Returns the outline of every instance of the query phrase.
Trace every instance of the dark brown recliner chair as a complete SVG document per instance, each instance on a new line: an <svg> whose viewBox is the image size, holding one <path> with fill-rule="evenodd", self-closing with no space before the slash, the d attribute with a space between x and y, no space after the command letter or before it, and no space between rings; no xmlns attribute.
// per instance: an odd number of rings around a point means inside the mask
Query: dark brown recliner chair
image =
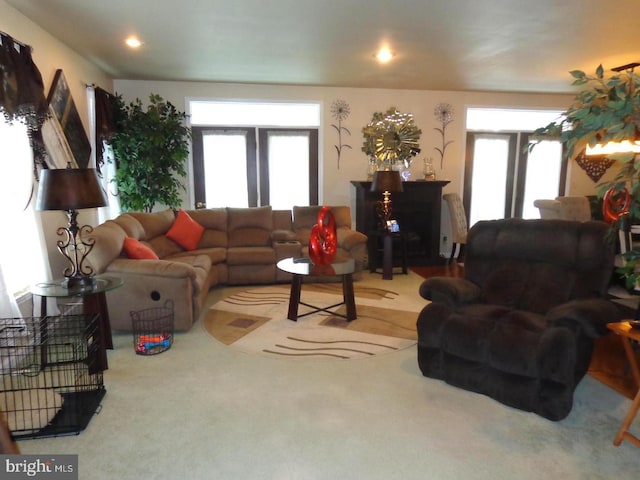
<svg viewBox="0 0 640 480"><path fill-rule="evenodd" d="M420 295L431 302L420 313L417 321L418 339L418 363L423 374L462 388L487 395L507 405L534 413L555 421L568 416L573 404L573 392L589 367L594 339L606 333L606 323L619 320L620 314L616 306L604 298L612 271L614 247L607 239L608 226L602 222L577 222L561 220L534 220L509 219L479 222L469 231L465 261L464 278L434 277L425 280L420 287Z"/></svg>

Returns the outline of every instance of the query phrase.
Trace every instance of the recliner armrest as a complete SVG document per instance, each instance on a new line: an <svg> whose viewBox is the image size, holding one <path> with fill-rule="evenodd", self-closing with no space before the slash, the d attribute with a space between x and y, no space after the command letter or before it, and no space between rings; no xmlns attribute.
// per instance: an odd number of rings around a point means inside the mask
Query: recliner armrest
<svg viewBox="0 0 640 480"><path fill-rule="evenodd" d="M168 260L137 260L122 258L118 258L112 262L105 271L106 273L119 274L128 274L154 276L169 278L188 278L195 282L197 276L194 266L185 262ZM208 270L211 265L211 261L206 256L201 255L199 261L202 267Z"/></svg>
<svg viewBox="0 0 640 480"><path fill-rule="evenodd" d="M553 308L547 313L546 318L549 325L562 326L566 327L575 333L582 333L591 338L598 338L605 335L608 331L605 324L620 321L622 316L620 311L614 303L601 298L592 298L590 299L583 299L573 300L557 306Z"/></svg>
<svg viewBox="0 0 640 480"><path fill-rule="evenodd" d="M481 288L469 280L463 278L445 277L432 277L424 280L420 286L419 291L420 295L424 298L431 301L448 305L449 306L455 306L479 301L481 294Z"/></svg>

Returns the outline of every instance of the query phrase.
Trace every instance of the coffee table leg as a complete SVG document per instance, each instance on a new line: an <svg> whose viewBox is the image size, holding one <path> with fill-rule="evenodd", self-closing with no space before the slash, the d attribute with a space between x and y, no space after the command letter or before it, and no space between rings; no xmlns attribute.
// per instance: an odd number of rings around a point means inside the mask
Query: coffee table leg
<svg viewBox="0 0 640 480"><path fill-rule="evenodd" d="M293 321L297 321L298 314L298 310L300 298L302 281L302 276L297 274L293 274L291 286L289 305L288 314L288 319Z"/></svg>
<svg viewBox="0 0 640 480"><path fill-rule="evenodd" d="M353 274L344 274L343 277L343 296L344 302L346 306L347 316L347 320L351 321L357 318L356 306L355 304L353 282Z"/></svg>

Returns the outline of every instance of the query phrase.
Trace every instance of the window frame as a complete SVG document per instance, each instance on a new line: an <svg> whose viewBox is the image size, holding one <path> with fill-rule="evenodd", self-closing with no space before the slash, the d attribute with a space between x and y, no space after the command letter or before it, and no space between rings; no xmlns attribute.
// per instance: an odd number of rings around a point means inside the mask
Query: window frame
<svg viewBox="0 0 640 480"><path fill-rule="evenodd" d="M319 192L318 181L318 130L307 128L258 128L259 141L259 145L266 148L259 148L260 172L260 202L261 206L270 205L269 170L269 162L268 139L269 133L276 132L301 132L309 134L309 156L308 160L309 164L309 205L318 205Z"/></svg>
<svg viewBox="0 0 640 480"><path fill-rule="evenodd" d="M528 145L531 140L532 132L524 131L490 131L468 130L466 134L466 143L465 166L463 186L464 190L463 201L465 211L471 212L472 185L475 149L475 140L478 135L509 137L508 162L506 184L506 192L504 218L521 218L523 213L524 191L529 153ZM558 196L565 195L568 164L565 145L563 143L560 174L558 189ZM525 175L517 174L525 171Z"/></svg>
<svg viewBox="0 0 640 480"><path fill-rule="evenodd" d="M319 129L314 127L305 128L293 127L266 127L254 126L250 127L224 126L192 126L192 163L194 198L195 208L206 208L206 195L203 178L205 174L204 161L203 137L208 132L244 132L246 136L247 182L249 207L253 207L269 205L268 135L272 132L305 132L309 134L309 205L318 205L319 197Z"/></svg>

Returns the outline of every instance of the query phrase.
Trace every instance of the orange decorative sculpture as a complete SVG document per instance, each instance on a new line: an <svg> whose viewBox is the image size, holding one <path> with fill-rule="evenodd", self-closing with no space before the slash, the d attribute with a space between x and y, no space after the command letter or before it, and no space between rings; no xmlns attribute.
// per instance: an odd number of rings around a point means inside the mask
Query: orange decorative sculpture
<svg viewBox="0 0 640 480"><path fill-rule="evenodd" d="M631 202L631 196L626 188L617 192L615 188L610 188L605 193L603 197L603 214L604 220L608 223L613 223L622 215L628 212Z"/></svg>
<svg viewBox="0 0 640 480"><path fill-rule="evenodd" d="M329 207L323 206L318 213L317 224L313 226L310 237L309 246L309 256L312 262L316 265L330 265L335 257L337 250L337 235L335 219Z"/></svg>

